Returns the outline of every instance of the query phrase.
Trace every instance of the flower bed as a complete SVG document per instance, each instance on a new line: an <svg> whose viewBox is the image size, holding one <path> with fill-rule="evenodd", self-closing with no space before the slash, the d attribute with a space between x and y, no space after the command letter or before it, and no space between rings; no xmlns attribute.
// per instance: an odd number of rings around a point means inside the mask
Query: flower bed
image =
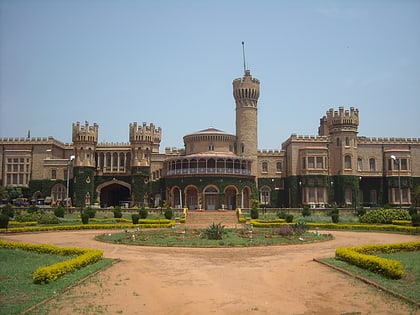
<svg viewBox="0 0 420 315"><path fill-rule="evenodd" d="M33 251L38 253L42 253L67 256L72 255L77 255L77 257L48 266L41 267L35 270L33 274L33 279L34 283L43 284L56 280L61 276L74 270L95 262L101 259L103 255L103 251L99 250L74 248L58 247L50 245L39 245L33 244L12 242L0 240L0 247L11 249L16 249L16 248L29 251Z"/></svg>
<svg viewBox="0 0 420 315"><path fill-rule="evenodd" d="M420 250L420 242L411 242L407 243L403 243L380 245L372 245L342 248L336 249L335 257L357 266L385 276L392 279L400 279L404 273L402 264L398 261L383 258L373 255L379 253L391 253L403 251L416 251Z"/></svg>

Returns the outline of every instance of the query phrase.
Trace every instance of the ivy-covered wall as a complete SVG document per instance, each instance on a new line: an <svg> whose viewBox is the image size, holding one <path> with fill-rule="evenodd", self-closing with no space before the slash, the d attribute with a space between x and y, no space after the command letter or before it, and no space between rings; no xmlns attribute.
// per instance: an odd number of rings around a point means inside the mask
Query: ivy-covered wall
<svg viewBox="0 0 420 315"><path fill-rule="evenodd" d="M132 167L131 171L132 175L131 180L131 187L132 201L136 204L143 204L145 197L148 201L153 193L151 190L150 175L150 167L144 166L139 167Z"/></svg>
<svg viewBox="0 0 420 315"><path fill-rule="evenodd" d="M75 206L80 207L85 207L86 203L93 204L95 196L95 169L92 167L75 167L73 170L73 188L74 186L73 193L73 202ZM89 200L86 200L86 196L89 196Z"/></svg>
<svg viewBox="0 0 420 315"><path fill-rule="evenodd" d="M40 192L41 193L41 197L44 198L48 196L51 196L51 192L52 188L55 184L60 183L64 184L66 187L66 182L61 180L57 180L53 181L48 179L44 179L42 180L31 180L29 183L29 196L24 196L27 198L31 198L36 192Z"/></svg>

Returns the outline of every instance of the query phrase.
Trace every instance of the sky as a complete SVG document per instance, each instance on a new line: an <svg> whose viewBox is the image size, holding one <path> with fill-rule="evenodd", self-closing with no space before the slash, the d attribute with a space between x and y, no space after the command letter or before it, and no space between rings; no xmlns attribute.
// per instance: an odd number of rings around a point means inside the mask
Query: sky
<svg viewBox="0 0 420 315"><path fill-rule="evenodd" d="M78 122L99 124L99 142L129 142L129 123L151 123L162 128L161 153L167 147L183 148L183 136L211 127L235 134L235 104L232 94L232 81L244 75L242 40L245 44L245 65L262 84L258 107L258 149L279 149L291 134L317 135L320 118L331 108L359 108L359 135L370 137L399 137L420 138L420 1L400 0L329 1L235 0L224 1L104 0L0 0L0 137L26 137L29 129L31 137L51 137L70 144L72 124Z"/></svg>

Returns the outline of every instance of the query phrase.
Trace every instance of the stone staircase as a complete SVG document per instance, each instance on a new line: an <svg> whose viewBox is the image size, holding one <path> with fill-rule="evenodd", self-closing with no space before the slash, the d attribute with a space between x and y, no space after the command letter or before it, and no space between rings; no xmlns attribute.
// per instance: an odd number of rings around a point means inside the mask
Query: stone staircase
<svg viewBox="0 0 420 315"><path fill-rule="evenodd" d="M187 215L186 220L185 226L188 228L205 228L209 226L213 223L220 223L227 228L233 228L238 227L241 225L238 221L236 214L234 210L226 211L199 210L199 211L194 210L190 210Z"/></svg>

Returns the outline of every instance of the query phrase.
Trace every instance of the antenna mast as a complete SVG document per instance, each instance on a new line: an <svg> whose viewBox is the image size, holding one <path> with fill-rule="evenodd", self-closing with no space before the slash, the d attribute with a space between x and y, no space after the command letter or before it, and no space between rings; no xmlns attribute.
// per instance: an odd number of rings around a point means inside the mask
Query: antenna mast
<svg viewBox="0 0 420 315"><path fill-rule="evenodd" d="M245 54L245 50L244 46L245 44L243 40L242 42L242 46L243 56L243 60L244 74L246 71L246 63Z"/></svg>

